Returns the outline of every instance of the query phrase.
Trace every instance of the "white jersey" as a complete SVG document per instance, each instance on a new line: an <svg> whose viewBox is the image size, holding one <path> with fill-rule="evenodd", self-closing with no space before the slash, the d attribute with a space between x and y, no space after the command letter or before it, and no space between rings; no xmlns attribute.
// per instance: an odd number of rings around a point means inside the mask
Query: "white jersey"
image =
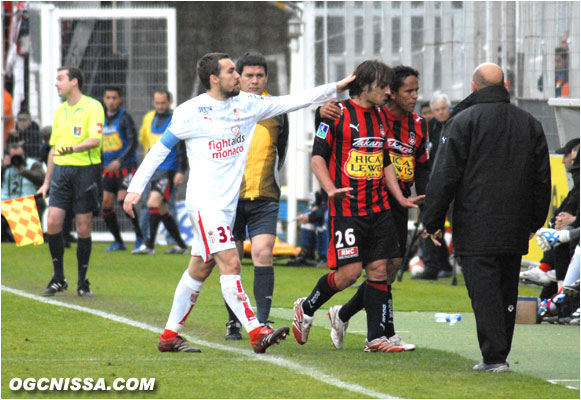
<svg viewBox="0 0 581 400"><path fill-rule="evenodd" d="M320 86L297 95L279 96L262 96L242 92L236 96L220 102L207 94L203 94L183 103L175 109L171 123L166 132L171 133L181 140L185 140L190 170L185 203L187 211L211 210L233 215L235 212L249 148L256 125L260 121L316 103L324 102L336 97L336 83ZM129 192L142 193L153 172L169 151L160 139L148 154L136 173L128 189Z"/></svg>

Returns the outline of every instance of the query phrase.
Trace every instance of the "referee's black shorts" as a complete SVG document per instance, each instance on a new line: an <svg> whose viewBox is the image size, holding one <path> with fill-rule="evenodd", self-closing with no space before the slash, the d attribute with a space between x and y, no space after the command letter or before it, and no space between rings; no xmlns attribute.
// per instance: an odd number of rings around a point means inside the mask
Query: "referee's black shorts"
<svg viewBox="0 0 581 400"><path fill-rule="evenodd" d="M74 214L83 214L96 212L100 209L102 193L102 164L82 166L67 166L55 165L53 170L49 195L49 206L60 208L66 210L72 210Z"/></svg>

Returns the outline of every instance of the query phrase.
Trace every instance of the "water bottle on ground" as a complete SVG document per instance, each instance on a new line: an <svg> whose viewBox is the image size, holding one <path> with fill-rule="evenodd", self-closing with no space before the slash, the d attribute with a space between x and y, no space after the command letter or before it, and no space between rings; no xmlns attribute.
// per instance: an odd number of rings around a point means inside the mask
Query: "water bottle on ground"
<svg viewBox="0 0 581 400"><path fill-rule="evenodd" d="M449 325L453 325L458 322L461 321L461 316L460 314L440 313L435 313L434 318L436 322L445 323L449 323Z"/></svg>

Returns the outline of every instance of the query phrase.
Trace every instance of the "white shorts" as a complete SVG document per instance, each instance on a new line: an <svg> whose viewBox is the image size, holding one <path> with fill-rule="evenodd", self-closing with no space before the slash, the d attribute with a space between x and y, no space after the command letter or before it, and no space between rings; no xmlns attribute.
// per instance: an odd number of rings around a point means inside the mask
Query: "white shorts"
<svg viewBox="0 0 581 400"><path fill-rule="evenodd" d="M188 211L188 215L192 224L194 236L192 242L191 256L201 256L206 263L212 260L212 255L218 252L231 249L235 249L236 247L231 228L234 225L235 209L231 213L222 211L218 212L192 211Z"/></svg>

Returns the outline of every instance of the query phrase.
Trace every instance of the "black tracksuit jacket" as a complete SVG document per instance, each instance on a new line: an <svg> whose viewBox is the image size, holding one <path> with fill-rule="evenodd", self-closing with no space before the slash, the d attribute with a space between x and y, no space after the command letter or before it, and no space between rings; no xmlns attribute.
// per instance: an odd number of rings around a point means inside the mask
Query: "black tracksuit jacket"
<svg viewBox="0 0 581 400"><path fill-rule="evenodd" d="M550 204L551 188L549 154L544 132L540 123L531 114L511 104L508 91L502 86L491 86L472 93L455 107L455 114L445 125L427 190L427 197L423 222L428 232L433 233L443 226L446 212L451 201L455 199L453 215L454 226L453 233L454 253L461 256L502 255L525 255L528 251L529 234L536 231L544 224Z"/></svg>

